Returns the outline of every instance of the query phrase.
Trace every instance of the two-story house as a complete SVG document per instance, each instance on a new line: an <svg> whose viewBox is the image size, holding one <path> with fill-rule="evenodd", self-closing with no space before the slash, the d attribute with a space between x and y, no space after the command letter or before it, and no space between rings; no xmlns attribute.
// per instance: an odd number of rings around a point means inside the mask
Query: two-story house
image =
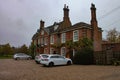
<svg viewBox="0 0 120 80"><path fill-rule="evenodd" d="M54 22L54 24L50 26L46 27L44 25L44 21L41 20L40 23L40 27L34 35L33 34L32 40L35 46L36 46L35 49L35 53L49 53L47 54L57 53L63 55L67 57L69 57L70 54L68 53L71 49L74 55L75 51L75 50L73 47L72 49L68 48L66 43L69 41L72 41L73 43L77 41L80 41L78 40L85 37L93 41L93 45L94 51L101 51L102 49L101 42L102 44L102 29L98 27L96 16L96 9L94 4L91 4L91 19L90 24L89 24L82 22L77 23L73 25L71 23L69 16L69 10L68 6L64 5L63 12L63 21L59 22Z"/></svg>

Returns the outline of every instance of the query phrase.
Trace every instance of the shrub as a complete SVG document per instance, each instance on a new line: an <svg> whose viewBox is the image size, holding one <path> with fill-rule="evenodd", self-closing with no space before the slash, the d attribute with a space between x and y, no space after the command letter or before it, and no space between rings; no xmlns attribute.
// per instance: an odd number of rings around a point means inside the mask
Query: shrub
<svg viewBox="0 0 120 80"><path fill-rule="evenodd" d="M73 62L75 64L79 64L86 65L93 64L94 63L93 50L88 48L83 48L85 49L82 49L75 53L74 59Z"/></svg>

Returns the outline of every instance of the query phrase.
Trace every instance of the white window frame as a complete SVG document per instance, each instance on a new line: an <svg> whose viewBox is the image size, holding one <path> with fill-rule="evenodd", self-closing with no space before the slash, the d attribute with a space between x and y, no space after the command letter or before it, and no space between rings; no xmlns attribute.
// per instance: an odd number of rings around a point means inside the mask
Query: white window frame
<svg viewBox="0 0 120 80"><path fill-rule="evenodd" d="M41 33L41 35L44 35L44 30L42 30Z"/></svg>
<svg viewBox="0 0 120 80"><path fill-rule="evenodd" d="M61 54L62 56L66 56L66 49L67 48L63 47L61 49Z"/></svg>
<svg viewBox="0 0 120 80"><path fill-rule="evenodd" d="M73 41L75 42L79 40L79 30L75 30L74 32L73 30Z"/></svg>
<svg viewBox="0 0 120 80"><path fill-rule="evenodd" d="M41 42L39 37L38 42L39 45Z"/></svg>
<svg viewBox="0 0 120 80"><path fill-rule="evenodd" d="M51 35L50 38L50 43L53 44L54 44L54 35Z"/></svg>
<svg viewBox="0 0 120 80"><path fill-rule="evenodd" d="M40 41L41 39L41 44L44 45L44 37L41 37Z"/></svg>
<svg viewBox="0 0 120 80"><path fill-rule="evenodd" d="M73 55L74 57L76 52L74 48L73 50Z"/></svg>
<svg viewBox="0 0 120 80"><path fill-rule="evenodd" d="M50 49L50 54L53 54L53 50L55 49L51 48Z"/></svg>
<svg viewBox="0 0 120 80"><path fill-rule="evenodd" d="M57 30L58 26L59 25L55 25L54 28L54 30Z"/></svg>
<svg viewBox="0 0 120 80"><path fill-rule="evenodd" d="M61 36L61 43L65 43L66 41L66 33L62 33Z"/></svg>
<svg viewBox="0 0 120 80"><path fill-rule="evenodd" d="M44 40L44 45L47 45L47 37L45 37Z"/></svg>
<svg viewBox="0 0 120 80"><path fill-rule="evenodd" d="M46 48L44 48L44 53L47 54L48 53L48 49Z"/></svg>

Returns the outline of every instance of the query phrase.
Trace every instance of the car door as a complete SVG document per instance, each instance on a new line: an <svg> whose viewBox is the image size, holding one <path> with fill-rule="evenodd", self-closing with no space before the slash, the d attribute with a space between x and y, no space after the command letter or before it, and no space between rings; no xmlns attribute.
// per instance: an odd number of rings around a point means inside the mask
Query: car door
<svg viewBox="0 0 120 80"><path fill-rule="evenodd" d="M62 65L66 64L66 61L64 57L63 56L59 56L59 64Z"/></svg>
<svg viewBox="0 0 120 80"><path fill-rule="evenodd" d="M22 53L21 53L19 55L18 53L18 57L21 59L24 59L24 57Z"/></svg>
<svg viewBox="0 0 120 80"><path fill-rule="evenodd" d="M25 55L23 54L21 54L21 59L25 59Z"/></svg>
<svg viewBox="0 0 120 80"><path fill-rule="evenodd" d="M51 56L50 60L51 58L51 60L54 64L55 65L59 65L59 63L58 56Z"/></svg>

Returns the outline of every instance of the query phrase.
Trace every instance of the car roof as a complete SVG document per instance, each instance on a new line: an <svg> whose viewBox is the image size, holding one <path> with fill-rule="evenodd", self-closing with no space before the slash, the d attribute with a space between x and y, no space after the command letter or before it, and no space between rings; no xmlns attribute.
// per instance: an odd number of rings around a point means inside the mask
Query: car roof
<svg viewBox="0 0 120 80"><path fill-rule="evenodd" d="M41 55L50 55L48 54L38 54Z"/></svg>
<svg viewBox="0 0 120 80"><path fill-rule="evenodd" d="M59 54L49 54L49 56L62 56Z"/></svg>
<svg viewBox="0 0 120 80"><path fill-rule="evenodd" d="M49 56L63 56L59 54L37 54L40 56L46 55Z"/></svg>

